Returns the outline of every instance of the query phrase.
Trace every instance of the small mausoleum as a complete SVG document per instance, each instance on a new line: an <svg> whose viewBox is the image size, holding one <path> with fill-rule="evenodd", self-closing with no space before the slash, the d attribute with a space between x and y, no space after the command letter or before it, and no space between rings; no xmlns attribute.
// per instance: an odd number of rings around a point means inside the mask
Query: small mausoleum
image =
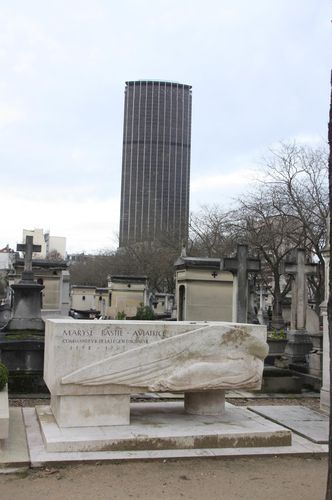
<svg viewBox="0 0 332 500"><path fill-rule="evenodd" d="M221 258L204 258L182 256L175 262L176 278L177 321L232 321L233 317L233 274L228 271L221 271Z"/></svg>

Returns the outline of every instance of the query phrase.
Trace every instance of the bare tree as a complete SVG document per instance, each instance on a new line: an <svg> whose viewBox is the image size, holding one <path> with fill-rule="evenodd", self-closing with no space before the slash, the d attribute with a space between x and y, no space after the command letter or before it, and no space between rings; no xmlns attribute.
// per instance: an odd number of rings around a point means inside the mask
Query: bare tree
<svg viewBox="0 0 332 500"><path fill-rule="evenodd" d="M323 299L324 281L324 263L322 252L326 242L326 220L328 213L328 192L327 171L328 159L326 149L322 147L313 149L307 146L300 146L295 143L291 144L281 143L278 148L271 151L271 156L266 160L267 176L264 181L265 191L272 191L274 195L271 200L275 209L280 215L290 217L298 229L297 235L300 239L300 244L306 249L308 256L314 257L320 264L318 277L310 279L310 284L314 294L317 308Z"/></svg>
<svg viewBox="0 0 332 500"><path fill-rule="evenodd" d="M150 241L128 245L116 251L107 251L101 252L97 255L90 255L82 257L78 262L71 263L71 283L76 284L100 286L107 286L108 276L115 275L145 275L149 280L149 284L151 288L157 291L173 293L175 288L174 271L174 263L180 254L181 248L181 244L172 238L165 235L154 242Z"/></svg>
<svg viewBox="0 0 332 500"><path fill-rule="evenodd" d="M238 200L238 209L231 211L225 211L215 205L211 207L205 206L197 214L192 214L190 223L191 255L199 254L210 257L229 255L236 247L236 243L248 243L252 251L262 259L261 281L271 288L274 299L273 311L275 318L281 317L281 302L289 291L290 283L283 273L283 261L291 256L292 252L300 246L306 249L308 257L314 258L321 264L318 277L309 278L317 309L323 298L322 294L324 279L324 270L322 252L326 237L326 218L328 209L327 170L327 157L324 148L314 149L294 144L280 144L265 161L265 181L258 181L252 191Z"/></svg>
<svg viewBox="0 0 332 500"><path fill-rule="evenodd" d="M218 257L228 255L236 249L236 243L230 230L231 226L230 219L230 212L224 210L217 205L210 206L204 205L199 212L191 214L189 226L190 235L189 248L190 255L198 255L208 257Z"/></svg>
<svg viewBox="0 0 332 500"><path fill-rule="evenodd" d="M70 263L70 280L72 285L88 285L100 287L107 287L107 276L117 269L115 252L111 251L105 251L95 255L82 255L79 260Z"/></svg>
<svg viewBox="0 0 332 500"><path fill-rule="evenodd" d="M240 242L244 242L248 244L252 252L261 258L262 264L260 279L265 286L270 289L273 296L273 316L275 321L281 318L281 307L282 301L290 289L290 281L283 278L283 268L282 264L285 259L297 246L299 242L298 236L299 228L296 220L287 215L281 214L276 209L274 205L274 199L276 195L273 189L267 190L261 186L255 192L240 200L239 201L239 208L232 213L232 223L234 238Z"/></svg>
<svg viewBox="0 0 332 500"><path fill-rule="evenodd" d="M177 240L165 234L154 241L150 241L128 245L117 252L116 259L117 267L118 271L124 274L128 274L128 270L131 274L142 274L148 277L150 286L154 291L173 293L175 289L174 267L174 263L180 254L181 250L181 243Z"/></svg>

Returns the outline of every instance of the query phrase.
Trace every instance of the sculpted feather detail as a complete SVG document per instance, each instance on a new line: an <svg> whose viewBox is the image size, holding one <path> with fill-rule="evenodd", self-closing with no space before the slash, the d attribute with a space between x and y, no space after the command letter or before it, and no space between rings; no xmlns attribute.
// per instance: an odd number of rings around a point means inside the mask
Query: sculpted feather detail
<svg viewBox="0 0 332 500"><path fill-rule="evenodd" d="M78 384L86 386L113 384L139 388L150 391L192 391L236 388L245 386L253 389L260 388L263 368L263 361L269 351L266 342L259 336L250 331L250 327L245 330L239 325L207 325L198 329L180 334L114 355L68 374L62 378L62 384Z"/></svg>

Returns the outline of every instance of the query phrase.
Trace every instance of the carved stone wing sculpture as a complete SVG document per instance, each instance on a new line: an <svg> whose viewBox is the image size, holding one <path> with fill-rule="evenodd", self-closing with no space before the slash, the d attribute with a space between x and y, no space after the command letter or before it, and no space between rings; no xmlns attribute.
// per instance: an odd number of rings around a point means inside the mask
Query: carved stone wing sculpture
<svg viewBox="0 0 332 500"><path fill-rule="evenodd" d="M230 325L207 325L201 328L148 344L107 358L77 370L61 378L63 384L79 384L87 386L113 384L141 388L152 392L167 391L179 391L184 392L220 389L227 389L244 388L259 389L261 384L263 368L263 361L269 351L263 335L257 333L254 326L246 325L245 329L238 324Z"/></svg>

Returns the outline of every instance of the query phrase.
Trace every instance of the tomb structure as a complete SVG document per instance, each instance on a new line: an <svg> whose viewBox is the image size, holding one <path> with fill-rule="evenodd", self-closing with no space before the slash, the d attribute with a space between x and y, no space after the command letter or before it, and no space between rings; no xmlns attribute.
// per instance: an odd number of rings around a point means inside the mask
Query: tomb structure
<svg viewBox="0 0 332 500"><path fill-rule="evenodd" d="M44 287L34 281L34 277L32 269L32 253L40 251L41 245L33 245L33 236L26 236L26 244L17 244L17 251L24 251L24 269L20 282L11 286L14 294L14 303L13 316L6 328L7 331L17 330L22 331L44 331L44 322L41 317L41 306L42 302L41 293Z"/></svg>
<svg viewBox="0 0 332 500"><path fill-rule="evenodd" d="M44 377L51 394L51 407L58 424L63 427L101 425L129 424L130 414L130 394L140 392L185 392L185 406L188 412L220 414L224 411L224 390L237 388L260 389L264 359L267 355L266 330L264 326L223 323L166 322L108 321L89 322L84 320L78 323L65 320L47 320L45 346Z"/></svg>
<svg viewBox="0 0 332 500"><path fill-rule="evenodd" d="M296 256L296 262L285 262L285 272L293 277L292 282L291 327L287 335L288 341L285 352L289 360L290 366L297 365L306 365L307 361L306 358L312 348L312 342L310 337L306 330L306 316L308 297L307 280L307 276L314 275L317 271L317 264L311 263L307 263L305 257L305 251L302 249L297 249Z"/></svg>
<svg viewBox="0 0 332 500"><path fill-rule="evenodd" d="M9 371L9 390L17 393L45 391L45 386L42 379L45 323L41 315L42 293L44 286L35 281L32 266L32 253L40 251L40 245L33 245L33 236L27 236L25 244L17 244L17 251L24 251L24 268L21 281L11 286L13 293L13 310L11 319L0 333L0 359L7 367Z"/></svg>
<svg viewBox="0 0 332 500"><path fill-rule="evenodd" d="M234 304L233 297L233 275L229 272L221 271L220 266L221 258L210 258L188 257L184 253L175 261L176 281L177 319L180 321L232 321L234 316L233 311Z"/></svg>
<svg viewBox="0 0 332 500"><path fill-rule="evenodd" d="M235 296L233 314L233 321L237 321L245 324L248 320L248 274L251 273L256 273L260 271L260 259L249 257L248 249L248 245L242 244L237 245L237 253L235 257L221 259L221 269L224 271L230 271L234 276L234 288Z"/></svg>
<svg viewBox="0 0 332 500"><path fill-rule="evenodd" d="M114 321L110 320L90 321L59 320L51 319L46 324L44 378L51 394L51 405L36 407L41 431L47 451L88 451L223 447L250 446L279 446L291 444L291 433L264 419L258 421L251 411L225 404L225 390L242 388L255 391L261 387L264 359L267 353L266 326L218 322ZM170 403L130 403L130 396L135 393L158 393L184 393L184 402Z"/></svg>

